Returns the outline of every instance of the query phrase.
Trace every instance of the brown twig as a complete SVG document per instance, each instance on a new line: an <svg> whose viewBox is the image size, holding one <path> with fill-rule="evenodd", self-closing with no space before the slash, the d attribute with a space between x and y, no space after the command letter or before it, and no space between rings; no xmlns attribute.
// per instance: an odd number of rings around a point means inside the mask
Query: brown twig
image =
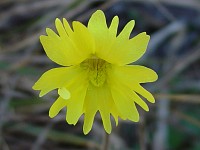
<svg viewBox="0 0 200 150"><path fill-rule="evenodd" d="M168 94L160 93L158 94L154 94L155 98L160 100L164 100L166 98L170 100L180 102L195 103L200 103L200 95L196 94L198 95L192 94Z"/></svg>
<svg viewBox="0 0 200 150"><path fill-rule="evenodd" d="M198 120L198 119L185 114L181 112L176 110L177 111L173 111L173 115L174 114L179 117L179 118L188 122L198 127L199 129L200 127L200 120Z"/></svg>

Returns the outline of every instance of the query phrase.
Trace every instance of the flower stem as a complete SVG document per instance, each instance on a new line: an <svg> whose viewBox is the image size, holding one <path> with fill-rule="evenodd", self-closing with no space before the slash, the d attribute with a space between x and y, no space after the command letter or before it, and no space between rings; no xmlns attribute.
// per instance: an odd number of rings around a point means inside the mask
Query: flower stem
<svg viewBox="0 0 200 150"><path fill-rule="evenodd" d="M105 131L105 136L104 137L102 146L101 150L108 150L109 148L109 133L108 135Z"/></svg>

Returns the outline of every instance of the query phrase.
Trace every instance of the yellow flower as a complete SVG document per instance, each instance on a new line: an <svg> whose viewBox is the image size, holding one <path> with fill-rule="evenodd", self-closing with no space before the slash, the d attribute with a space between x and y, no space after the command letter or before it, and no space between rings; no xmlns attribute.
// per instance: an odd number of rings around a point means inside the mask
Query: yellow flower
<svg viewBox="0 0 200 150"><path fill-rule="evenodd" d="M154 103L155 101L151 93L144 89L139 83L152 82L158 79L157 74L152 70L143 66L135 65L127 65L136 61L145 53L150 38L151 37L144 32L139 34L131 39L129 39L130 34L134 26L135 22L132 20L127 24L119 35L117 35L117 29L119 22L118 16L113 17L110 27L107 26L105 15L101 10L97 10L91 17L87 27L75 20L72 24L73 29L72 30L65 18L62 23L59 19L56 19L55 23L58 33L58 35L49 28L46 28L47 36L41 35L40 40L48 57L53 61L64 67L55 68L45 72L32 88L36 90L41 90L40 96L42 96L54 89L58 89L58 98L50 108L49 115L52 118L56 116L62 108L67 107L66 121L70 124L76 124L81 115L84 114L84 120L83 131L85 135L91 130L95 115L98 110L102 118L103 125L107 133L110 133L112 128L110 118L111 114L118 125L118 117L124 119L128 119L135 122L139 122L139 115L136 107L136 103L146 111L150 111L147 105L138 95L139 94L146 98L149 102Z"/></svg>

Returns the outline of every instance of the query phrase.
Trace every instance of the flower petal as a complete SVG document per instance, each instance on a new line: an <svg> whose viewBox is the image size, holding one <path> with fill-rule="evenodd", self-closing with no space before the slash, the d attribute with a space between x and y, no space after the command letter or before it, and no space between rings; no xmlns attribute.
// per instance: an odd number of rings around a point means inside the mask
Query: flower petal
<svg viewBox="0 0 200 150"><path fill-rule="evenodd" d="M95 50L98 52L103 50L110 45L110 39L108 35L109 35L109 33L107 25L105 16L103 12L104 11L98 10L97 10L91 17L88 23L88 29L93 36L95 40Z"/></svg>
<svg viewBox="0 0 200 150"><path fill-rule="evenodd" d="M96 99L98 99L97 103L99 104L99 110L102 118L104 129L105 127L106 132L110 134L112 129L111 123L110 120L110 113L112 110L112 108L114 104L110 90L107 84L104 84L104 86L96 88Z"/></svg>
<svg viewBox="0 0 200 150"><path fill-rule="evenodd" d="M110 134L112 129L110 118L110 113L108 113L104 111L100 111L100 112L102 119L104 128L107 133Z"/></svg>
<svg viewBox="0 0 200 150"><path fill-rule="evenodd" d="M71 29L66 20L64 20L64 27L62 23L59 19L56 19L55 23L59 36L54 32L50 29L46 29L48 30L46 31L48 36L44 36L44 35L40 36L40 40L47 55L50 59L58 64L65 66L75 65L78 64L87 58L91 55L94 48L94 41L88 30L85 26L78 22L75 22L73 26L74 28L74 33ZM82 47L79 46L82 44Z"/></svg>
<svg viewBox="0 0 200 150"><path fill-rule="evenodd" d="M131 93L133 95L131 95L133 99L133 101L143 108L145 111L149 111L149 108L147 104L134 92L132 90Z"/></svg>
<svg viewBox="0 0 200 150"><path fill-rule="evenodd" d="M64 99L66 100L70 98L71 96L70 92L65 88L63 87L61 88L59 88L58 91L58 95L59 95Z"/></svg>
<svg viewBox="0 0 200 150"><path fill-rule="evenodd" d="M59 97L53 104L50 108L49 112L49 116L52 118L54 118L60 111L60 110L66 106L68 102L68 100L64 100L63 98Z"/></svg>
<svg viewBox="0 0 200 150"><path fill-rule="evenodd" d="M84 134L88 134L92 128L93 123L94 119L94 117L96 113L97 112L99 107L98 102L96 98L97 97L96 94L97 94L95 89L94 89L95 87L91 84L89 84L87 92L85 99L84 106L84 121L83 130Z"/></svg>
<svg viewBox="0 0 200 150"><path fill-rule="evenodd" d="M149 111L149 107L148 106L135 92L126 86L125 87L122 83L121 88L122 90L123 88L124 94L126 94L128 99L132 100L132 102L136 103L140 106L146 111Z"/></svg>
<svg viewBox="0 0 200 150"><path fill-rule="evenodd" d="M141 33L129 40L130 41L126 44L128 45L124 47L124 55L120 60L122 61L117 63L120 65L122 65L131 63L137 61L145 52L147 48L149 40L150 40L150 36L145 33L147 32L142 32L144 33ZM119 49L115 50L118 51L122 51ZM122 59L123 57L123 61Z"/></svg>
<svg viewBox="0 0 200 150"><path fill-rule="evenodd" d="M118 81L111 79L109 79L109 83L111 90L112 96L114 100L114 102L118 110L122 116L122 118L129 118L127 119L131 120L135 122L138 122L139 120L139 114L135 105L131 99L127 97L126 90L128 89L124 89L119 83L117 83Z"/></svg>
<svg viewBox="0 0 200 150"><path fill-rule="evenodd" d="M104 127L107 133L110 133L112 128L111 126L110 117L110 113L113 105L114 105L110 91L107 85L107 84L101 87L97 87L91 84L89 84L85 101L84 106L85 115L87 116L87 114L95 114L99 109L99 111L101 115Z"/></svg>
<svg viewBox="0 0 200 150"><path fill-rule="evenodd" d="M154 103L155 101L155 100L151 93L144 89L140 84L140 83L151 82L156 81L158 77L156 73L152 70L148 68L141 66L134 65L122 66L115 66L113 65L112 69L108 72L109 78L110 80L114 80L117 81L123 85L125 85L134 91L138 93L147 99L149 102Z"/></svg>
<svg viewBox="0 0 200 150"><path fill-rule="evenodd" d="M130 40L126 39L128 36L128 34L122 34L123 32L122 30L121 36L119 35L112 45L111 47L110 45L108 51L101 51L101 54L100 52L99 57L105 60L110 63L120 65L120 66L124 65L129 64L136 61L145 53L150 37L148 34L147 36L145 32L139 34Z"/></svg>
<svg viewBox="0 0 200 150"><path fill-rule="evenodd" d="M65 38L69 39L68 38L68 35L61 21L57 18L56 17L55 24L56 28L60 37Z"/></svg>
<svg viewBox="0 0 200 150"><path fill-rule="evenodd" d="M89 31L84 25L77 21L74 21L73 24L73 28L74 32L70 37L76 45L76 46L79 51L79 53L82 57L87 58L93 53L94 53L95 49L94 50L95 43L94 39Z"/></svg>
<svg viewBox="0 0 200 150"><path fill-rule="evenodd" d="M89 133L91 131L94 119L94 117L96 113L97 112L93 112L89 113L85 113L84 118L84 120L83 131L85 135Z"/></svg>
<svg viewBox="0 0 200 150"><path fill-rule="evenodd" d="M135 84L133 85L132 86L132 90L133 90L141 95L146 98L149 102L154 103L155 103L155 100L152 94L141 86L140 84Z"/></svg>
<svg viewBox="0 0 200 150"><path fill-rule="evenodd" d="M74 81L75 79L76 81L76 77L81 75L82 74L82 70L80 70L78 66L74 66L72 67L65 67L55 68L48 71L43 74L38 81L34 84L33 89L36 90L41 90L40 94L40 98L41 97L46 94L52 90L56 89L57 88L61 88L66 85L66 84Z"/></svg>
<svg viewBox="0 0 200 150"><path fill-rule="evenodd" d="M72 43L67 36L63 37L62 38L55 34L52 30L47 28L47 32L48 36L43 36L45 35L40 36L40 40L43 47L48 57L53 61L58 64L65 66L69 66L75 64L80 61L80 58L76 57L74 56L76 56L75 52L75 48Z"/></svg>
<svg viewBox="0 0 200 150"><path fill-rule="evenodd" d="M115 16L112 20L111 24L109 28L109 33L112 37L116 37L117 33L118 26L119 22L119 17L117 16Z"/></svg>
<svg viewBox="0 0 200 150"><path fill-rule="evenodd" d="M114 64L110 73L110 75L119 78L123 78L123 82L130 83L130 84L139 83L153 82L157 80L158 78L158 77L157 73L153 70L149 68L143 66L135 65L118 66L114 66Z"/></svg>
<svg viewBox="0 0 200 150"><path fill-rule="evenodd" d="M73 34L73 32L68 22L64 17L63 19L63 25L68 35L69 36Z"/></svg>
<svg viewBox="0 0 200 150"><path fill-rule="evenodd" d="M66 87L70 92L71 94L71 98L69 100L67 107L66 121L70 124L74 124L75 125L78 121L78 120L83 113L84 100L85 100L86 93L88 86L87 73L86 73L78 77L73 83Z"/></svg>
<svg viewBox="0 0 200 150"><path fill-rule="evenodd" d="M119 40L122 42L124 41L129 40L130 35L134 27L135 23L135 22L136 21L132 20L130 21L129 21L121 32L117 38Z"/></svg>
<svg viewBox="0 0 200 150"><path fill-rule="evenodd" d="M117 127L118 123L118 116L121 116L118 111L115 105L116 104L114 104L111 110L111 113L115 121ZM125 118L121 118L124 119L125 121Z"/></svg>

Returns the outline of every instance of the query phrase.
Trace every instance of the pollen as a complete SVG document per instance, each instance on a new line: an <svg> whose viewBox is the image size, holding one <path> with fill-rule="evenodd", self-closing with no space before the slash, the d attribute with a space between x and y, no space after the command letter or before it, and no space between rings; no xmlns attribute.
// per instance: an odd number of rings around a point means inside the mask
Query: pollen
<svg viewBox="0 0 200 150"><path fill-rule="evenodd" d="M108 69L112 66L107 62L104 60L100 59L96 57L92 57L82 62L81 65L83 68L87 70L89 75L88 75L90 83L92 83L94 86L99 87L103 86L106 80L107 74Z"/></svg>

